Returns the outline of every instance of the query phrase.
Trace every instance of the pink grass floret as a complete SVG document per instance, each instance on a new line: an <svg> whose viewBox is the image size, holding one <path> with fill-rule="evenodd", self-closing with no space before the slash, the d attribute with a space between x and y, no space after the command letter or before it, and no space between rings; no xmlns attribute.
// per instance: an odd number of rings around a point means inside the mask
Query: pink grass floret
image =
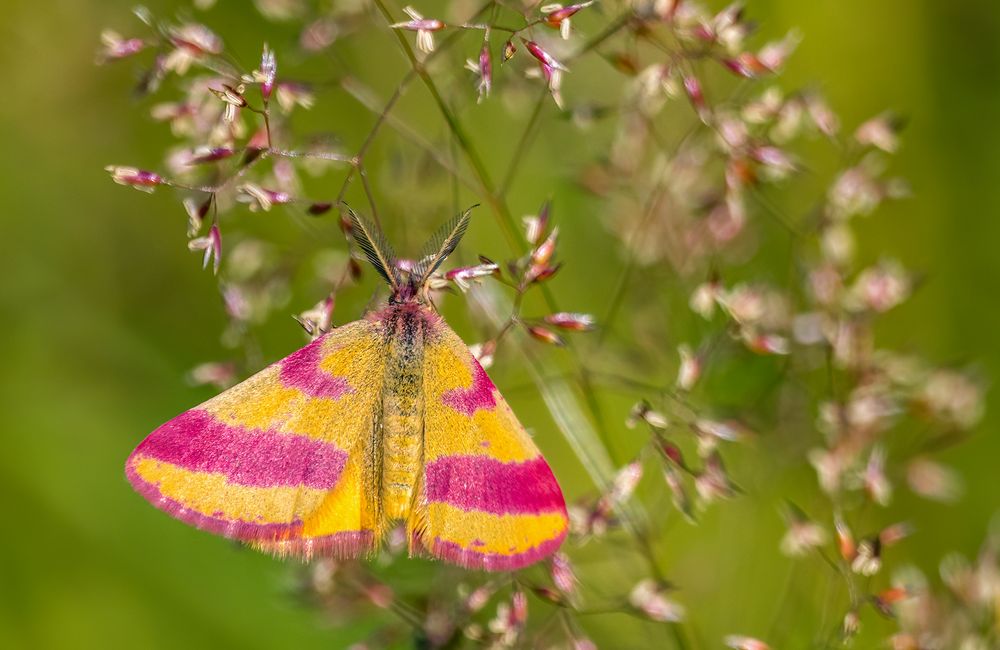
<svg viewBox="0 0 1000 650"><path fill-rule="evenodd" d="M498 515L509 514L539 514L551 512L566 512L564 499L555 477L545 460L540 456L524 462L504 463L488 456L443 456L427 464L425 471L425 488L428 501L445 502L467 511L475 510Z"/></svg>
<svg viewBox="0 0 1000 650"><path fill-rule="evenodd" d="M186 412L159 427L136 448L129 460L129 466L142 457L158 460L191 471L223 474L230 484L261 487L300 486L317 489L329 489L335 486L347 460L347 453L327 442L299 435L229 425L216 419L208 412L195 409Z"/></svg>

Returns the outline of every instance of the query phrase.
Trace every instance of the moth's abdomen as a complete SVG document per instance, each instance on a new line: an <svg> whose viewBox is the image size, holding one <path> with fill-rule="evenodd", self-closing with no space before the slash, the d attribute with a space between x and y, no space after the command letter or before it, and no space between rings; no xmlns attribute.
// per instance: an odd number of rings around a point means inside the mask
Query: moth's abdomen
<svg viewBox="0 0 1000 650"><path fill-rule="evenodd" d="M388 520L407 518L423 462L423 426L424 416L423 389L423 320L417 311L400 307L389 321L386 367L383 387L382 492L383 516Z"/></svg>

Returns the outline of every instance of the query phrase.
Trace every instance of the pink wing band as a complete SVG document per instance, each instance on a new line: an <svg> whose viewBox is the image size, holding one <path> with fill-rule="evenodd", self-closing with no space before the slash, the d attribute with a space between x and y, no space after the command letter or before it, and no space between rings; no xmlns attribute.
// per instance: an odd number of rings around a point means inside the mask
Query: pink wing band
<svg viewBox="0 0 1000 650"><path fill-rule="evenodd" d="M450 390L441 395L441 401L455 410L468 416L472 416L477 410L492 410L496 405L496 399L494 395L495 386L478 362L473 359L470 368L472 375L472 385L468 388L458 388Z"/></svg>
<svg viewBox="0 0 1000 650"><path fill-rule="evenodd" d="M260 487L301 486L318 489L329 489L336 486L349 454L331 444L304 436L229 425L217 420L208 412L194 409L180 415L158 428L137 447L127 463L130 470L134 460L143 457L157 460L191 471L223 474L230 484Z"/></svg>
<svg viewBox="0 0 1000 650"><path fill-rule="evenodd" d="M444 502L467 511L475 510L497 515L510 514L540 514L548 512L565 512L565 503L557 482L545 460L541 456L522 462L505 463L487 456L444 456L427 464L425 471L425 488L428 501Z"/></svg>
<svg viewBox="0 0 1000 650"><path fill-rule="evenodd" d="M308 396L333 399L337 399L346 394L355 392L345 377L332 375L319 368L324 354L323 347L324 339L319 339L290 355L280 362L280 377L283 384L288 387L296 388Z"/></svg>

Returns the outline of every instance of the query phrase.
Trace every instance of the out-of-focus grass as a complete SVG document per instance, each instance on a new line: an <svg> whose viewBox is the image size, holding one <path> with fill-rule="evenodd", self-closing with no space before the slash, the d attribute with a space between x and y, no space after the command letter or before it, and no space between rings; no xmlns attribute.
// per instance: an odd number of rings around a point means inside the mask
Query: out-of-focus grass
<svg viewBox="0 0 1000 650"><path fill-rule="evenodd" d="M130 492L121 467L130 449L154 426L212 394L185 386L182 375L196 363L222 355L217 337L223 321L216 286L184 249L184 214L167 191L150 197L112 186L101 168L112 161L156 165L169 136L151 124L127 95L133 70L130 64L95 69L92 62L101 27L128 25L130 2L9 0L0 23L0 69L4 70L5 99L0 104L3 271L0 277L2 313L0 492L7 507L0 565L0 647L340 647L365 635L368 619L333 629L295 600L287 566L170 521ZM934 360L979 360L988 377L1000 376L1000 306L994 298L1000 262L994 250L1000 238L1000 131L994 121L1000 107L1000 12L989 2L760 0L749 5L767 35L776 36L796 25L806 36L781 83L819 83L848 128L888 106L909 118L895 169L913 183L915 198L885 208L864 227L863 255L892 254L927 276L917 297L885 320L884 341L921 350ZM704 648L730 630L759 634L794 628L787 647L799 647L813 639L812 624L775 615L786 599L814 598L822 567L788 561L775 552L783 528L776 509L783 493L813 479L808 470L790 470L778 480L764 475L751 455L732 468L758 500L739 500L711 510L697 529L677 524L657 553L690 602L714 602L713 610L691 612ZM915 521L919 531L899 556L931 568L948 549L974 552L997 505L994 464L1000 453L993 408L971 442L945 455L965 476L967 495L957 506L927 505L900 494L893 510ZM561 301L582 311L604 313L606 293L586 262L609 254L599 226L576 222L564 229ZM558 183L560 216L587 213L586 200L558 181L562 144L544 132L518 181L515 210L529 211ZM249 61L263 38L276 44L291 34L261 21L245 3L224 3L207 18ZM371 116L347 101L322 104L322 117L343 132L365 133ZM534 429L550 424L543 404L528 391L515 390L528 379L509 376L510 402ZM302 342L292 323L276 319L264 332L264 354L275 359ZM553 427L538 437L561 477L580 468ZM487 217L476 222L463 249L505 256ZM338 322L360 315L368 296L357 290L339 299ZM402 69L396 50L363 53L366 69ZM614 616L593 621L594 638L616 638L625 619ZM617 421L624 417L630 399L607 394L601 405ZM635 449L630 439L613 441L619 462ZM607 588L630 586L609 563ZM569 491L586 487L586 479L566 476ZM639 630L621 637L638 647L646 636ZM396 76L372 73L390 89ZM170 14L172 3L156 2L153 10ZM607 560L593 553L584 560L599 565ZM479 134L489 143L505 134ZM283 219L276 213L252 219Z"/></svg>

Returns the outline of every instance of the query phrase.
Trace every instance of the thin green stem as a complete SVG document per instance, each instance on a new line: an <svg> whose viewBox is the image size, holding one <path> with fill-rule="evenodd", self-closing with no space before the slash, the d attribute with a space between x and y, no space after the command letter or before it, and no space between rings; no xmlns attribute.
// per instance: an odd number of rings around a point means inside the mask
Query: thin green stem
<svg viewBox="0 0 1000 650"><path fill-rule="evenodd" d="M532 112L520 138L514 153L508 165L506 173L497 192L498 197L502 199L506 196L529 145L534 134L549 92L547 87L542 87Z"/></svg>

